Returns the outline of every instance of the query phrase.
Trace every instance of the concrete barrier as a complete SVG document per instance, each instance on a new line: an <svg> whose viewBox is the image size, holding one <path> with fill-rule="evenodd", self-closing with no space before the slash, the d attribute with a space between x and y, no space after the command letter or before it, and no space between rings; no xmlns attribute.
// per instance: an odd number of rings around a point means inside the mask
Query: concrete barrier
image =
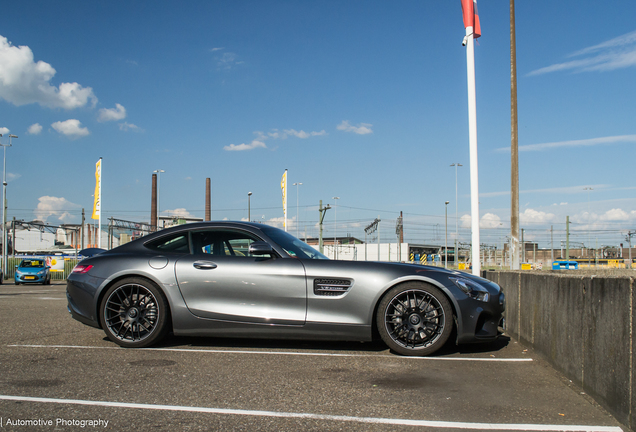
<svg viewBox="0 0 636 432"><path fill-rule="evenodd" d="M506 332L543 355L554 367L580 386L599 403L615 416L619 421L636 431L636 381L633 376L636 371L636 361L633 328L635 320L634 277L568 273L564 274L558 271L540 272L485 271L482 276L499 284L506 294L506 305L505 320Z"/></svg>

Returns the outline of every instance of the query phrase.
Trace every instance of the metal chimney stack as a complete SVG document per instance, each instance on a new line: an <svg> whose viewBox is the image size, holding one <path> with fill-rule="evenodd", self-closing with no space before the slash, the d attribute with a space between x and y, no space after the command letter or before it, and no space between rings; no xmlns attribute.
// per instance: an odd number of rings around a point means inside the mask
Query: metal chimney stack
<svg viewBox="0 0 636 432"><path fill-rule="evenodd" d="M211 185L210 178L206 178L206 186L205 207L205 221L211 221Z"/></svg>
<svg viewBox="0 0 636 432"><path fill-rule="evenodd" d="M157 225L158 221L157 214L157 174L152 173L152 181L151 204L151 215L150 224L153 231L157 231Z"/></svg>

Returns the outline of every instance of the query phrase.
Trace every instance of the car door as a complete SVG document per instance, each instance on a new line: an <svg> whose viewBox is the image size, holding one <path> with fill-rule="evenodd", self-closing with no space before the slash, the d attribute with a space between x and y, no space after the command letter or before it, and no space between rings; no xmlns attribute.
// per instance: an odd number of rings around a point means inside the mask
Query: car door
<svg viewBox="0 0 636 432"><path fill-rule="evenodd" d="M303 264L297 259L268 256L250 256L249 251L249 243L263 240L251 233L237 229L217 228L210 228L191 232L190 237L193 253L182 257L177 261L175 269L178 284L188 309L197 317L237 322L268 324L303 325L306 319L307 297L305 272Z"/></svg>

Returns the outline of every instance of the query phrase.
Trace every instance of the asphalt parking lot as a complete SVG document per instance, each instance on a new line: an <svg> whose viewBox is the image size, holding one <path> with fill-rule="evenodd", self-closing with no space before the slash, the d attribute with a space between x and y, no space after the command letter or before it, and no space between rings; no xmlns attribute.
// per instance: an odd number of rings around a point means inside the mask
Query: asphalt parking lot
<svg viewBox="0 0 636 432"><path fill-rule="evenodd" d="M393 354L381 343L329 343L168 337L159 347L148 349L123 349L108 341L101 330L90 328L72 319L66 310L65 283L58 282L48 286L0 285L0 412L1 430L75 430L294 431L298 430L341 431L542 430L619 431L621 426L586 394L514 340L505 337L497 343L484 346L447 347L439 356L425 358L408 358Z"/></svg>

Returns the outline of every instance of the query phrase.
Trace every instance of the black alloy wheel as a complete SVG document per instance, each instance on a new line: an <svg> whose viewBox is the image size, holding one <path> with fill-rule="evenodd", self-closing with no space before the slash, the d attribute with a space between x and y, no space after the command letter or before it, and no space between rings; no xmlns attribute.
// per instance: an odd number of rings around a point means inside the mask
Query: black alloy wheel
<svg viewBox="0 0 636 432"><path fill-rule="evenodd" d="M100 320L107 337L122 347L139 348L150 346L163 338L168 330L168 306L164 295L155 285L146 280L139 278L130 278L120 281L108 289L102 300L100 308Z"/></svg>
<svg viewBox="0 0 636 432"><path fill-rule="evenodd" d="M379 305L376 318L378 330L383 341L394 351L402 355L415 356L423 356L432 354L444 345L452 332L453 324L453 314L451 304L444 294L437 288L428 284L416 282L409 282L397 286L390 290L383 298Z"/></svg>

